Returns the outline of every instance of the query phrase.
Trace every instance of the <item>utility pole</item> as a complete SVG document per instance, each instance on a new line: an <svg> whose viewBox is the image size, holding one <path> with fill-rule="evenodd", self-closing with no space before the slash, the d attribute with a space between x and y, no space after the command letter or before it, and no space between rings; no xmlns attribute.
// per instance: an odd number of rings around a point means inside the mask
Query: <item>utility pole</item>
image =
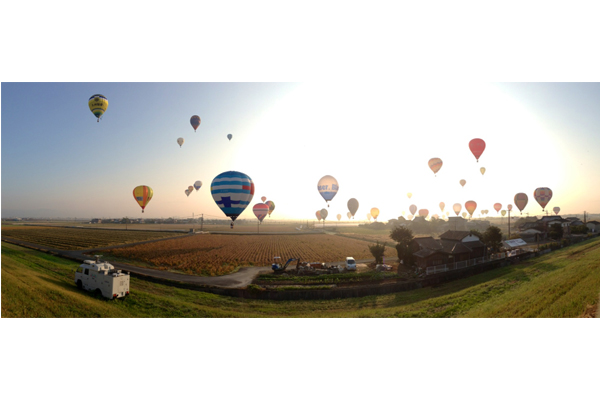
<svg viewBox="0 0 600 400"><path fill-rule="evenodd" d="M510 241L510 235L511 237L510 230L510 208L508 211L508 238Z"/></svg>
<svg viewBox="0 0 600 400"><path fill-rule="evenodd" d="M201 232L203 229L203 214L200 215L202 215L201 218Z"/></svg>

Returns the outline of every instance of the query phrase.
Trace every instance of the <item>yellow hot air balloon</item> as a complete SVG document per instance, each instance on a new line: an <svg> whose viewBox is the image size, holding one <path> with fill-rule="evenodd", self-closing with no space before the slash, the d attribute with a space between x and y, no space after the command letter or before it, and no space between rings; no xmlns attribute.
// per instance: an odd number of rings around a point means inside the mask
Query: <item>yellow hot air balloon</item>
<svg viewBox="0 0 600 400"><path fill-rule="evenodd" d="M142 209L142 214L146 206L151 200L153 195L153 191L150 187L142 185L143 186L137 186L133 191L133 195L135 199L138 203Z"/></svg>
<svg viewBox="0 0 600 400"><path fill-rule="evenodd" d="M376 220L379 214L379 209L377 208L372 208L370 212L371 216Z"/></svg>
<svg viewBox="0 0 600 400"><path fill-rule="evenodd" d="M481 174L484 175L486 170L486 169L485 167L481 167L480 170Z"/></svg>
<svg viewBox="0 0 600 400"><path fill-rule="evenodd" d="M100 118L104 113L108 106L108 101L106 97L100 94L96 94L91 96L88 102L89 109L97 118L98 123Z"/></svg>
<svg viewBox="0 0 600 400"><path fill-rule="evenodd" d="M501 213L502 216L505 216L506 214L506 210L502 210Z"/></svg>
<svg viewBox="0 0 600 400"><path fill-rule="evenodd" d="M412 193L408 192L410 193L407 193L407 197L410 199L412 197Z"/></svg>

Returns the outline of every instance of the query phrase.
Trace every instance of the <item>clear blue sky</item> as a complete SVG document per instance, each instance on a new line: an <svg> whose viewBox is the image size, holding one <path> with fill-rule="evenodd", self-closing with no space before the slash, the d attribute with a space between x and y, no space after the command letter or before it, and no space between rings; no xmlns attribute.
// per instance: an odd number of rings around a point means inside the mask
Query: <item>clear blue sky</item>
<svg viewBox="0 0 600 400"><path fill-rule="evenodd" d="M373 206L380 209L380 221L397 217L412 204L429 209L430 214L440 213L438 203L444 201L448 211L455 202L477 201L479 210L491 210L494 203L510 204L516 192L524 192L531 198L526 213L542 214L532 195L535 187L548 186L555 192L549 207L560 206L563 213L600 212L600 176L598 170L600 84L567 83L563 84L391 84L387 86L366 84L259 83L2 83L2 216L103 217L143 216L131 193L136 185L149 185L155 194L143 217L186 217L203 213L214 216L222 216L210 195L210 183L217 174L234 169L248 174L256 184L255 204L263 195L277 204L273 218L313 219L315 211L327 206L315 188L322 175L334 175L341 189L330 204L328 221L340 213L346 220L347 200L355 196L360 204L357 216L362 220ZM107 96L110 105L99 123L90 111L86 101L96 92ZM478 164L468 150L469 139L482 137L488 145ZM435 178L426 165L431 157L441 157L445 164ZM183 192L198 179L204 186L187 197ZM196 113L203 121L195 133L188 120ZM254 218L250 206L239 218ZM186 140L181 149L176 141L179 136ZM462 178L468 180L464 189L457 183ZM484 177L478 172L481 166L488 168Z"/></svg>

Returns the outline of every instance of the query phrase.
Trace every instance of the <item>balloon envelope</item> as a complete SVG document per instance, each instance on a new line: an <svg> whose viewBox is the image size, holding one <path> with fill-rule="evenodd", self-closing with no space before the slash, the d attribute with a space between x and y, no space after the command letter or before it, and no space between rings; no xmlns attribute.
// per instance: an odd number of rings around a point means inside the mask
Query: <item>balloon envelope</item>
<svg viewBox="0 0 600 400"><path fill-rule="evenodd" d="M190 192L189 189L187 189L184 191L186 195L187 196L189 197Z"/></svg>
<svg viewBox="0 0 600 400"><path fill-rule="evenodd" d="M326 175L319 180L318 185L318 190L321 195L325 200L327 202L333 199L333 198L337 193L339 186L337 180L333 177L329 175Z"/></svg>
<svg viewBox="0 0 600 400"><path fill-rule="evenodd" d="M407 197L410 199L412 197L412 193L408 192L410 193L407 193Z"/></svg>
<svg viewBox="0 0 600 400"><path fill-rule="evenodd" d="M442 212L444 212L445 204L444 202L440 202L439 205L440 208Z"/></svg>
<svg viewBox="0 0 600 400"><path fill-rule="evenodd" d="M505 216L506 214L506 210L502 210L501 213L502 216Z"/></svg>
<svg viewBox="0 0 600 400"><path fill-rule="evenodd" d="M180 146L181 147L184 142L184 139L183 138L179 138L178 137L177 142Z"/></svg>
<svg viewBox="0 0 600 400"><path fill-rule="evenodd" d="M357 211L359 206L359 202L354 198L352 198L348 201L347 206L352 216L354 216Z"/></svg>
<svg viewBox="0 0 600 400"><path fill-rule="evenodd" d="M443 164L442 160L439 158L433 158L429 160L428 165L429 167L434 173L435 174L440 170Z"/></svg>
<svg viewBox="0 0 600 400"><path fill-rule="evenodd" d="M146 206L152 198L153 194L153 190L148 186L142 185L137 187L133 189L133 195L135 199L142 209L142 214Z"/></svg>
<svg viewBox="0 0 600 400"><path fill-rule="evenodd" d="M369 221L370 221L372 217L370 213L367 213L367 217Z"/></svg>
<svg viewBox="0 0 600 400"><path fill-rule="evenodd" d="M501 210L502 206L500 203L495 203L494 206L494 208L497 212Z"/></svg>
<svg viewBox="0 0 600 400"><path fill-rule="evenodd" d="M258 203L253 206L253 212L260 222L265 218L268 213L269 209L269 206L263 203Z"/></svg>
<svg viewBox="0 0 600 400"><path fill-rule="evenodd" d="M426 218L428 216L429 212L427 209L420 209L418 213L420 214L418 215Z"/></svg>
<svg viewBox="0 0 600 400"><path fill-rule="evenodd" d="M461 214L464 219L467 215L467 213L466 212L462 212L462 214Z"/></svg>
<svg viewBox="0 0 600 400"><path fill-rule="evenodd" d="M481 166L480 171L483 176L486 170L486 168L484 167L482 167Z"/></svg>
<svg viewBox="0 0 600 400"><path fill-rule="evenodd" d="M553 210L554 211L557 216L560 211L560 207L554 207Z"/></svg>
<svg viewBox="0 0 600 400"><path fill-rule="evenodd" d="M338 221L340 221L342 217L342 215L341 214L337 214L337 216L336 216Z"/></svg>
<svg viewBox="0 0 600 400"><path fill-rule="evenodd" d="M328 215L328 212L324 207L321 211L320 209L320 214L322 219L324 220L326 219Z"/></svg>
<svg viewBox="0 0 600 400"><path fill-rule="evenodd" d="M417 210L417 206L413 204L414 205L409 206L409 210L412 215L415 215Z"/></svg>
<svg viewBox="0 0 600 400"><path fill-rule="evenodd" d="M461 211L462 207L460 203L455 203L453 206L453 210L456 214L458 216Z"/></svg>
<svg viewBox="0 0 600 400"><path fill-rule="evenodd" d="M349 212L348 211L347 215L350 220L352 218L352 214Z"/></svg>
<svg viewBox="0 0 600 400"><path fill-rule="evenodd" d="M106 97L100 94L96 94L91 96L88 102L89 107L91 112L97 117L98 123L100 118L106 110L108 106L108 101Z"/></svg>
<svg viewBox="0 0 600 400"><path fill-rule="evenodd" d="M472 153L478 161L478 160L485 149L486 145L484 141L481 139L476 138L478 139L472 139L469 143L469 147Z"/></svg>
<svg viewBox="0 0 600 400"><path fill-rule="evenodd" d="M371 216L375 219L377 219L377 218L379 214L379 209L377 208L372 208L370 211Z"/></svg>
<svg viewBox="0 0 600 400"><path fill-rule="evenodd" d="M188 190L191 194L193 192L194 188L193 186L188 186Z"/></svg>
<svg viewBox="0 0 600 400"><path fill-rule="evenodd" d="M247 175L243 173L235 171L227 171L216 176L211 183L211 193L214 200L224 214L233 221L246 209L253 197L254 193L254 184L251 178Z"/></svg>
<svg viewBox="0 0 600 400"><path fill-rule="evenodd" d="M316 213L315 213L318 220L320 221L322 218L320 212L321 211L316 211Z"/></svg>
<svg viewBox="0 0 600 400"><path fill-rule="evenodd" d="M466 180L462 179L458 182L460 183L463 188L466 183Z"/></svg>
<svg viewBox="0 0 600 400"><path fill-rule="evenodd" d="M190 118L190 123L194 129L195 132L197 128L198 128L201 122L200 116L194 115Z"/></svg>
<svg viewBox="0 0 600 400"><path fill-rule="evenodd" d="M511 211L513 207L512 204L508 204L507 207L508 211Z"/></svg>
<svg viewBox="0 0 600 400"><path fill-rule="evenodd" d="M231 140L232 138L232 134L228 134L227 136L228 140Z"/></svg>
<svg viewBox="0 0 600 400"><path fill-rule="evenodd" d="M265 202L267 198L264 196L263 197L262 195L261 200L263 203Z"/></svg>
<svg viewBox="0 0 600 400"><path fill-rule="evenodd" d="M545 207L551 199L553 194L551 189L546 187L539 187L541 188L537 188L534 192L534 197L535 199L540 205L543 209L543 211Z"/></svg>
<svg viewBox="0 0 600 400"><path fill-rule="evenodd" d="M203 183L199 180L198 180L194 183L194 187L197 191L198 190L201 188L202 184Z"/></svg>
<svg viewBox="0 0 600 400"><path fill-rule="evenodd" d="M465 207L469 214L472 216L475 211L477 207L477 203L476 202L471 200L472 201L468 201L465 203Z"/></svg>
<svg viewBox="0 0 600 400"><path fill-rule="evenodd" d="M274 202L269 200L265 203L269 208L268 215L270 216L274 209L275 209L275 205Z"/></svg>
<svg viewBox="0 0 600 400"><path fill-rule="evenodd" d="M514 198L514 202L517 207L520 210L521 214L523 210L526 206L528 202L528 198L526 194L524 193L517 193Z"/></svg>

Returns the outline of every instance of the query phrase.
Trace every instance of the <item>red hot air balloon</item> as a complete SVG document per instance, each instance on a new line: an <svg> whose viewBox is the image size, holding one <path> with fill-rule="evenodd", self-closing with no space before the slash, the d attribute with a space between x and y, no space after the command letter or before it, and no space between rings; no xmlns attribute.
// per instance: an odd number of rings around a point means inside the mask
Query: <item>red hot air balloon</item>
<svg viewBox="0 0 600 400"><path fill-rule="evenodd" d="M485 149L486 145L484 141L481 139L476 138L478 139L474 139L469 142L469 147L473 155L474 155L478 163L478 160Z"/></svg>
<svg viewBox="0 0 600 400"><path fill-rule="evenodd" d="M546 206L551 199L552 197L552 191L550 188L544 187L539 187L541 188L537 188L534 192L534 197L537 202L542 206L544 212L545 205Z"/></svg>
<svg viewBox="0 0 600 400"><path fill-rule="evenodd" d="M269 205L262 203L258 203L253 206L253 212L261 223L268 213L269 209Z"/></svg>
<svg viewBox="0 0 600 400"><path fill-rule="evenodd" d="M443 164L442 160L439 158L433 158L429 160L428 164L430 169L434 172L434 176L441 168Z"/></svg>
<svg viewBox="0 0 600 400"><path fill-rule="evenodd" d="M469 213L472 216L475 211L477 207L477 203L474 201L468 201L465 203L465 207L466 209Z"/></svg>
<svg viewBox="0 0 600 400"><path fill-rule="evenodd" d="M420 209L418 213L419 213L419 216L426 218L428 216L429 212L427 209Z"/></svg>
<svg viewBox="0 0 600 400"><path fill-rule="evenodd" d="M522 214L523 209L525 208L528 202L528 198L526 194L524 193L517 193L514 198L514 202L515 204Z"/></svg>
<svg viewBox="0 0 600 400"><path fill-rule="evenodd" d="M502 207L501 203L495 203L494 205L494 209L498 212L497 213L502 209Z"/></svg>

